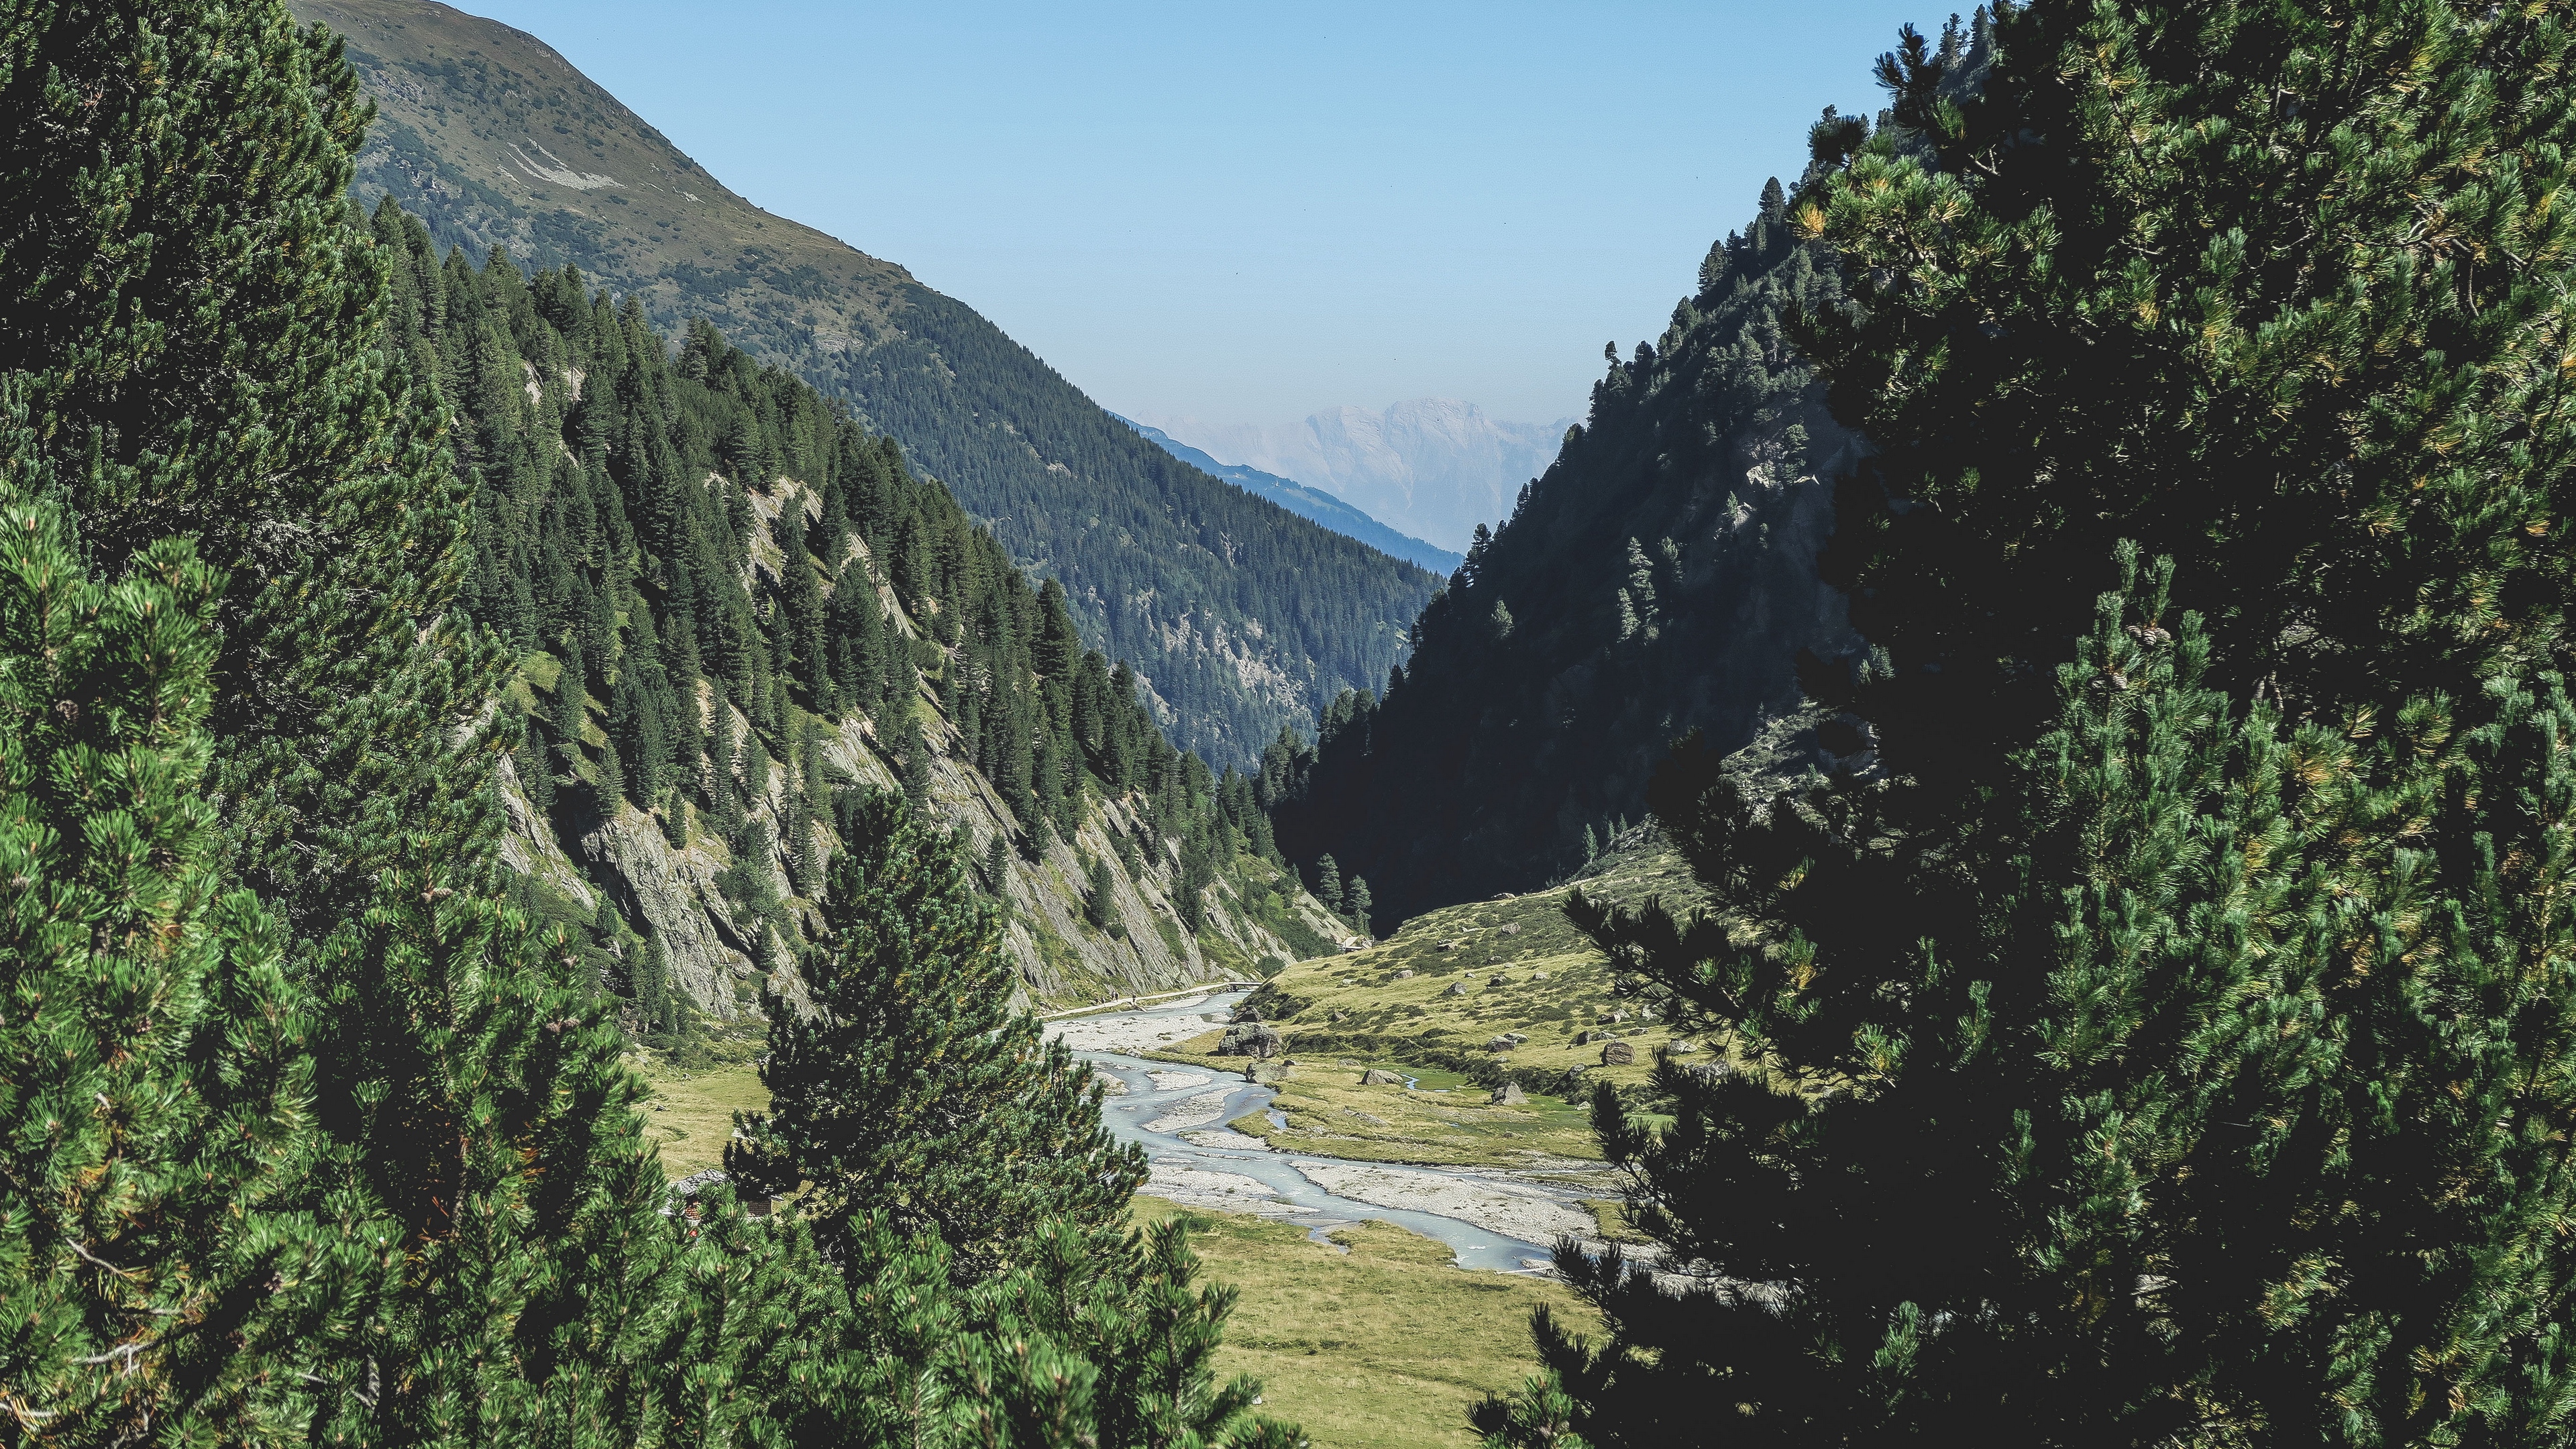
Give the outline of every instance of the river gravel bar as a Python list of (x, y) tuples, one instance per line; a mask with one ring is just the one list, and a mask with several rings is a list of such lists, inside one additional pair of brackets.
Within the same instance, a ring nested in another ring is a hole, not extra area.
[(1077, 1051), (1106, 1052), (1135, 1055), (1157, 1050), (1208, 1031), (1209, 1024), (1195, 1009), (1206, 1005), (1206, 997), (1145, 1012), (1109, 1014), (1056, 1021), (1045, 1024), (1046, 1037), (1064, 1042)]
[(1191, 1129), (1203, 1128), (1218, 1121), (1232, 1093), (1229, 1088), (1197, 1095), (1172, 1106), (1172, 1111), (1145, 1124), (1146, 1131), (1177, 1134)]
[(1599, 1229), (1589, 1214), (1532, 1184), (1451, 1170), (1439, 1173), (1299, 1156), (1293, 1163), (1301, 1175), (1337, 1196), (1388, 1208), (1417, 1210), (1457, 1219), (1523, 1242), (1547, 1244), (1560, 1235), (1593, 1236)]

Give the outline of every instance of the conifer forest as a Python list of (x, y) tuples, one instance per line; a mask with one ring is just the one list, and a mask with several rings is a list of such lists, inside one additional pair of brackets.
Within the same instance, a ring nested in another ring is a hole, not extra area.
[[(1889, 1445), (2544, 1449), (2576, 1438), (2576, 504), (2576, 5), (2566, 0), (2000, 0), (1890, 36), (1868, 115), (1825, 108), (1646, 341), (1607, 349), (1582, 420), (1443, 581), (1161, 451), (959, 300), (741, 200), (533, 36), (423, 0), (54, 0), (13, 6), (0, 60), (0, 1445), (894, 1449), (1653, 1449)], [(503, 187), (486, 151), (542, 114), (566, 153)]]

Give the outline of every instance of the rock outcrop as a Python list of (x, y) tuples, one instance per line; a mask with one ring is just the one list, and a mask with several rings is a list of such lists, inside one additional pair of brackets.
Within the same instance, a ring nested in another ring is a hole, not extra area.
[[(1256, 917), (1245, 891), (1272, 894), (1314, 937), (1331, 942), (1348, 929), (1303, 890), (1294, 875), (1245, 856), (1206, 893), (1205, 927), (1194, 936), (1183, 923), (1176, 898), (1179, 864), (1172, 849), (1128, 867), (1111, 832), (1136, 839), (1141, 822), (1131, 801), (1092, 801), (1070, 842), (1042, 830), (1046, 845), (1034, 862), (1007, 848), (999, 895), (1009, 901), (1004, 942), (1024, 999), (1040, 1002), (1090, 1001), (1248, 975), (1264, 959), (1293, 960), (1301, 954)], [(632, 931), (659, 944), (673, 987), (704, 1014), (723, 1021), (757, 1013), (762, 985), (793, 997), (800, 990), (784, 943), (760, 947), (758, 932), (717, 883), (734, 860), (693, 806), (675, 845), (663, 816), (621, 801), (615, 818), (601, 818), (587, 789), (560, 786), (552, 819), (532, 808), (507, 757), (499, 779), (509, 828), (502, 847), (506, 863), (585, 911), (595, 911), (602, 894)], [(926, 685), (914, 702), (932, 753), (927, 809), (959, 834), (975, 861), (983, 861), (996, 834), (1015, 841), (1027, 835), (995, 789), (965, 759), (963, 738)], [(890, 791), (901, 785), (877, 746), (875, 722), (854, 712), (822, 739), (825, 771)], [(773, 843), (766, 868), (784, 894), (788, 887), (788, 771), (773, 759), (766, 766), (767, 790), (746, 805)], [(1086, 921), (1087, 861), (1097, 859), (1110, 870), (1112, 913), (1127, 929), (1113, 934)], [(785, 481), (749, 496), (765, 519), (799, 498), (813, 512), (811, 490)], [(820, 922), (820, 901), (789, 896), (781, 904), (810, 933)], [(880, 580), (880, 598), (897, 630), (911, 637), (919, 632)], [(756, 740), (747, 717), (734, 709), (733, 737)]]
[(1267, 1060), (1284, 1052), (1284, 1041), (1276, 1030), (1265, 1024), (1256, 1023), (1227, 1028), (1213, 1055), (1248, 1057)]

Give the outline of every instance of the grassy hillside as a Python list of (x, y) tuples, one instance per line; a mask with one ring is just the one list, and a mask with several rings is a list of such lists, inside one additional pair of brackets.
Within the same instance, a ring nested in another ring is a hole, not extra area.
[[(1598, 1157), (1584, 1107), (1593, 1081), (1644, 1089), (1658, 1051), (1686, 1042), (1685, 1055), (1709, 1062), (1723, 1059), (1723, 1044), (1681, 1038), (1638, 998), (1620, 991), (1617, 974), (1561, 914), (1572, 886), (1627, 905), (1657, 894), (1679, 909), (1702, 899), (1683, 861), (1647, 829), (1624, 838), (1576, 883), (1428, 912), (1369, 950), (1296, 962), (1246, 1003), (1281, 1033), (1297, 1066), (1278, 1085), (1283, 1128), (1256, 1113), (1233, 1126), (1288, 1150), (1354, 1159), (1513, 1167)], [(1218, 1068), (1241, 1068), (1242, 1059), (1210, 1056), (1224, 1033), (1218, 1028), (1157, 1055)], [(1489, 1102), (1489, 1090), (1507, 1078), (1523, 1086), (1530, 1099), (1514, 1106)], [(1360, 1082), (1369, 1067), (1395, 1068), (1414, 1085)], [(1630, 1062), (1605, 1065), (1603, 1048), (1615, 1040), (1629, 1047)], [(1510, 1035), (1524, 1038), (1502, 1051), (1491, 1046)]]
[(851, 403), (998, 535), (1021, 563), (1062, 581), (1087, 639), (1143, 674), (1176, 740), (1218, 764), (1247, 762), (1286, 724), (1307, 724), (1321, 700), (1384, 680), (1435, 578), (1178, 462), (1103, 411), (1044, 363), (963, 304), (924, 287), (902, 268), (749, 204), (535, 37), (427, 0), (296, 0), (296, 13), (342, 33), (380, 108), (354, 187), (366, 201), (388, 192), (428, 221), (437, 240), (481, 254), (496, 244), (533, 266), (576, 265), (594, 280), (640, 300), (650, 321), (670, 333), (703, 316), (739, 345)]

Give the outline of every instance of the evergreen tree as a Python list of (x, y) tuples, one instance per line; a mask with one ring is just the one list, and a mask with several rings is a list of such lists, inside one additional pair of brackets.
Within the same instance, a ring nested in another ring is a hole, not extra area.
[[(1835, 535), (1854, 610), (1892, 665), (1833, 686), (1885, 742), (1871, 771), (1774, 800), (1748, 800), (1707, 749), (1682, 750), (1655, 786), (1656, 813), (1733, 920), (1568, 907), (1604, 947), (1659, 988), (1685, 1029), (1732, 1036), (1747, 1071), (1657, 1071), (1676, 1122), (1653, 1132), (1597, 1098), (1604, 1148), (1638, 1175), (1637, 1218), (1675, 1266), (1741, 1287), (1674, 1295), (1616, 1258), (1560, 1257), (1612, 1326), (1597, 1350), (1542, 1324), (1549, 1379), (1489, 1430), (1528, 1443), (1560, 1392), (1591, 1443), (1658, 1444), (1698, 1433), (1712, 1398), (1767, 1441), (2545, 1443), (2568, 1433), (2571, 1177), (2560, 1145), (2576, 1002), (2556, 900), (2570, 850), (2564, 560), (2570, 421), (2558, 403), (2572, 224), (2554, 198), (2576, 122), (2553, 75), (2576, 40), (2533, 13), (2374, 3), (2344, 10), (2045, 4), (1994, 18), (1995, 70), (1971, 95), (1913, 33), (1882, 64), (1889, 124), (1819, 128), (1816, 170), (1787, 215), (1840, 252), (1856, 306), (1802, 323), (1842, 411), (1880, 446)], [(2132, 533), (2175, 560), (2141, 579), (2097, 564)], [(2088, 591), (2117, 586), (2077, 634)]]
[(1006, 889), (1008, 878), (1008, 852), (1001, 832), (997, 829), (989, 839), (983, 864), (982, 879), (988, 893), (1001, 896)]
[(1339, 865), (1331, 854), (1327, 853), (1317, 862), (1314, 894), (1328, 909), (1338, 914), (1345, 910), (1344, 889)]
[(119, 1444), (153, 1432), (183, 1441), (286, 1442), (303, 1422), (299, 1376), (327, 1361), (380, 1276), (378, 1261), (339, 1227), (365, 1228), (363, 1204), (335, 1203), (355, 1220), (331, 1225), (298, 1211), (322, 1144), (308, 1108), (307, 1004), (279, 967), (284, 931), (248, 891), (227, 890), (212, 867), (212, 812), (195, 790), (206, 765), (217, 581), (182, 542), (147, 548), (113, 589), (85, 577), (54, 505), (34, 501), (26, 437), (12, 433), (0, 478), (0, 880), (8, 881), (0, 938), (0, 1112), (8, 1145), (0, 1154), (0, 1403), (30, 1443)]
[[(385, 1442), (457, 1432), (521, 1440), (582, 1420), (628, 1376), (614, 1327), (652, 1263), (622, 1250), (660, 1237), (658, 1174), (642, 1151), (616, 1029), (581, 1017), (555, 958), (500, 906), (493, 775), (506, 748), (498, 643), (456, 604), (471, 562), (470, 486), (443, 446), (438, 389), (484, 393), (478, 338), (452, 330), (429, 378), (410, 373), (416, 351), (389, 345), (389, 260), (343, 199), (369, 110), (328, 33), (300, 28), (281, 4), (48, 9), (10, 32), (1, 80), (0, 323), (10, 337), (13, 476), (52, 468), (83, 552), (102, 576), (133, 580), (173, 534), (221, 573), (206, 799), (219, 801), (224, 863), (280, 919), (291, 975), (309, 991), (310, 1110), (325, 1139), (315, 1170), (266, 1202), (397, 1271), (312, 1340), (309, 1372), (284, 1350), (260, 1394), (293, 1393), (317, 1441)], [(246, 1080), (240, 1141), (273, 1137), (275, 1124)], [(214, 1161), (208, 1192), (241, 1181)]]
[(1216, 1286), (1192, 1291), (1199, 1262), (1188, 1244), (1188, 1221), (1172, 1217), (1154, 1226), (1145, 1237), (1143, 1270), (1112, 1342), (1095, 1358), (1103, 1367), (1101, 1443), (1142, 1446), (1198, 1444), (1240, 1446), (1244, 1449), (1293, 1449), (1300, 1437), (1285, 1425), (1263, 1420), (1250, 1409), (1260, 1400), (1260, 1382), (1242, 1374), (1218, 1388), (1213, 1358), (1238, 1295), (1232, 1287)]
[(226, 6), (169, 0), (139, 7), (63, 6), (11, 32), (0, 99), (0, 212), (13, 219), (0, 248), (0, 322), (27, 415), (27, 447), (50, 461), (83, 550), (104, 578), (121, 578), (161, 536), (186, 536), (226, 581), (212, 729), (218, 743), (210, 780), (240, 877), (285, 916), (298, 953), (364, 904), (410, 819), (477, 813), (495, 739), (481, 708), (496, 682), (499, 654), (446, 607), (466, 566), (468, 488), (439, 447), (440, 411), (401, 353), (384, 348), (385, 260), (350, 218), (344, 193), (370, 107), (335, 38), (299, 27), (281, 4)]
[(1348, 890), (1348, 916), (1357, 930), (1364, 936), (1373, 935), (1370, 917), (1372, 905), (1371, 895), (1365, 878), (1354, 876)]
[(800, 963), (811, 1009), (769, 996), (770, 1048), (760, 1071), (773, 1105), (740, 1119), (741, 1138), (727, 1148), (727, 1171), (756, 1190), (783, 1192), (810, 1181), (809, 1206), (829, 1243), (847, 1243), (859, 1213), (876, 1212), (898, 1233), (933, 1232), (953, 1249), (960, 1278), (978, 1282), (1009, 1268), (1039, 1223), (1062, 1219), (1108, 1250), (1144, 1168), (1141, 1152), (1112, 1145), (1099, 1114), (1100, 1091), (1062, 1045), (1043, 1042), (1035, 1019), (1015, 1011), (994, 908), (969, 888), (963, 849), (892, 795), (850, 790), (836, 802), (847, 847), (835, 860), (824, 913), (829, 933)]
[(1096, 929), (1108, 930), (1116, 918), (1111, 872), (1106, 860), (1094, 857), (1089, 863), (1084, 903), (1085, 920)]

